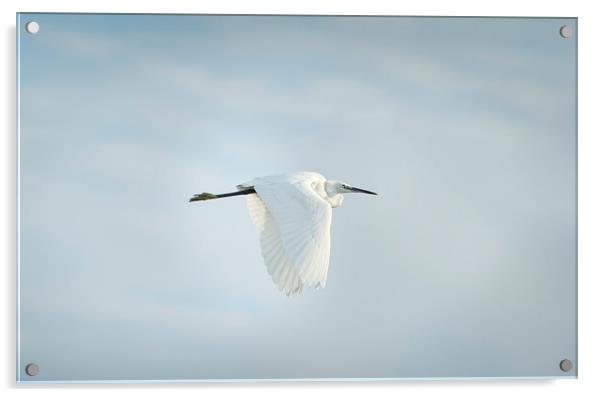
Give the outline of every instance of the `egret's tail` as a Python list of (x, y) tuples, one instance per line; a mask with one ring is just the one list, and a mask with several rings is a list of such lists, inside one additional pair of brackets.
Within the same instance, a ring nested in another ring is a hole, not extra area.
[(250, 189), (241, 190), (236, 192), (220, 194), (214, 194), (205, 192), (200, 194), (195, 194), (191, 199), (190, 197), (189, 202), (199, 201), (203, 201), (221, 198), (242, 195), (246, 195), (256, 193), (255, 188), (248, 188)]

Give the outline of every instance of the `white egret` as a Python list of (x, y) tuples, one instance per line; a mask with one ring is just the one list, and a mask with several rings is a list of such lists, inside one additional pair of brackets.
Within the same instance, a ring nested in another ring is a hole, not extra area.
[(317, 172), (296, 172), (287, 174), (260, 177), (239, 185), (236, 192), (221, 194), (204, 193), (194, 195), (189, 201), (202, 201), (234, 196), (246, 195), (249, 214), (260, 234), (261, 250), (268, 272), (279, 289), (288, 295), (302, 293), (304, 286), (325, 287), (330, 257), (330, 232), (332, 209), (341, 206), (343, 199), (343, 193), (364, 193), (374, 195), (378, 193), (354, 187), (342, 182), (328, 180)]

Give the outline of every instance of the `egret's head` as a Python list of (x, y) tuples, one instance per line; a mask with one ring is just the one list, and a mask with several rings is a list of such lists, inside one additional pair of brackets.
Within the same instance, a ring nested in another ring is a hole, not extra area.
[(361, 193), (373, 195), (377, 195), (377, 193), (367, 190), (355, 187), (343, 182), (339, 181), (326, 181), (326, 187), (327, 193), (330, 195), (346, 193)]
[(343, 200), (343, 193), (363, 193), (367, 194), (376, 195), (377, 193), (362, 189), (351, 186), (350, 185), (340, 181), (326, 181), (324, 185), (325, 191), (327, 196), (326, 199), (331, 205), (334, 208), (338, 207), (342, 204)]

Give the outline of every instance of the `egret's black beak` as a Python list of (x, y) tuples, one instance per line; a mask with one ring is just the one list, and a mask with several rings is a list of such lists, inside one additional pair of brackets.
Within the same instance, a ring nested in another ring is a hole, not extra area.
[(373, 195), (377, 195), (377, 193), (370, 191), (355, 187), (350, 187), (350, 191), (355, 192), (368, 194)]

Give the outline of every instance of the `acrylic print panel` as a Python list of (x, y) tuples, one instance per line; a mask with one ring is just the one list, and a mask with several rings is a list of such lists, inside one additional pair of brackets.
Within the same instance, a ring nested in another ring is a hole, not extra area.
[[(576, 18), (480, 18), (42, 14), (18, 14), (19, 192), (18, 381), (25, 382), (377, 378), (571, 378), (577, 376), (576, 325)], [(38, 29), (25, 30), (35, 20)]]

